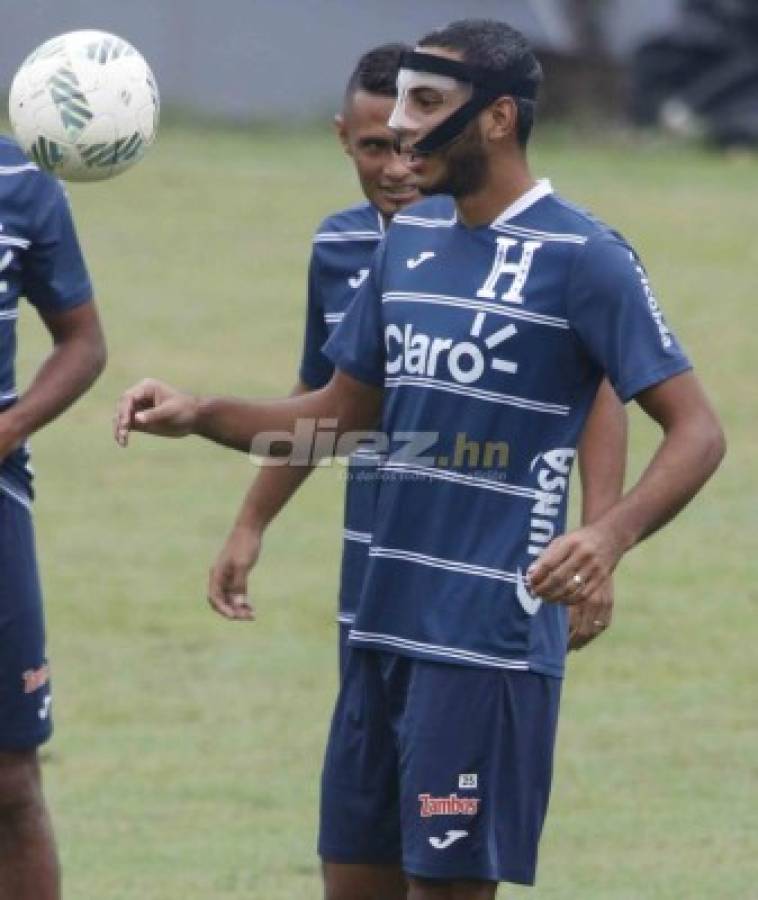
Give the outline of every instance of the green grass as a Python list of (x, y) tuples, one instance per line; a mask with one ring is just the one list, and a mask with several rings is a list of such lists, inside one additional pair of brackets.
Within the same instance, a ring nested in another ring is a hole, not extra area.
[[(211, 615), (204, 601), (205, 575), (253, 470), (245, 457), (191, 439), (181, 444), (136, 438), (127, 454), (114, 448), (109, 431), (113, 402), (124, 386), (149, 373), (198, 391), (274, 396), (294, 381), (301, 337), (305, 271), (311, 232), (322, 216), (359, 196), (347, 164), (328, 134), (197, 130), (166, 128), (156, 149), (137, 170), (111, 183), (70, 189), (110, 340), (109, 370), (86, 400), (34, 442), (39, 494), (37, 517), (55, 679), (57, 732), (45, 755), (45, 770), (70, 900), (316, 900), (321, 893), (314, 844), (320, 760), (336, 683), (335, 603), (342, 498), (340, 470), (318, 472), (272, 530), (254, 584), (258, 622), (233, 626)], [(602, 640), (572, 660), (564, 694), (553, 798), (542, 847), (539, 886), (529, 896), (546, 900), (668, 900), (758, 897), (755, 696), (758, 589), (755, 441), (755, 276), (758, 260), (757, 160), (717, 158), (692, 149), (610, 138), (604, 142), (548, 133), (536, 142), (533, 168), (552, 177), (560, 191), (622, 229), (643, 253), (669, 317), (687, 345), (727, 425), (731, 452), (717, 480), (672, 528), (629, 555), (619, 575), (615, 626)], [(46, 344), (29, 312), (22, 323), (22, 372), (27, 378)], [(657, 437), (635, 413), (631, 471), (638, 473)]]

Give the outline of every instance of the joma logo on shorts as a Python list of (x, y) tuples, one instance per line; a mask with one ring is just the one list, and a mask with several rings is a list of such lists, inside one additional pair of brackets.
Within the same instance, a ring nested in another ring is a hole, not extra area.
[(435, 816), (457, 815), (472, 816), (477, 814), (481, 802), (479, 798), (459, 797), (456, 793), (452, 793), (446, 797), (434, 797), (429, 794), (418, 795), (418, 799), (421, 805), (420, 812), (421, 817), (425, 818)]
[(24, 693), (27, 694), (33, 693), (45, 685), (49, 680), (49, 666), (45, 663), (41, 667), (35, 670), (29, 669), (22, 674), (22, 678), (24, 683)]

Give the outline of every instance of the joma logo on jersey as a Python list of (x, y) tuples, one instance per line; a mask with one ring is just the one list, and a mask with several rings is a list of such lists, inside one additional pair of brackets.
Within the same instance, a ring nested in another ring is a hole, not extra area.
[(454, 792), (445, 797), (435, 797), (429, 794), (421, 794), (417, 796), (420, 803), (420, 814), (423, 819), (434, 816), (447, 816), (452, 815), (475, 816), (479, 810), (480, 798), (465, 797), (461, 798)]
[(393, 323), (385, 327), (385, 341), (387, 353), (386, 370), (387, 375), (397, 375), (402, 372), (411, 375), (430, 377), (447, 374), (455, 381), (461, 384), (470, 384), (480, 380), (488, 366), (496, 371), (512, 374), (517, 372), (519, 366), (516, 362), (498, 357), (487, 358), (486, 350), (493, 350), (517, 334), (516, 326), (509, 324), (482, 338), (482, 332), (487, 314), (479, 311), (476, 315), (470, 331), (470, 336), (481, 340), (481, 344), (470, 341), (455, 341), (450, 338), (434, 337), (415, 330), (411, 323), (401, 327)]
[[(515, 239), (503, 236), (496, 238), (497, 246), (495, 257), (491, 270), (485, 282), (477, 292), (477, 297), (484, 299), (495, 300), (499, 284), (504, 275), (512, 278), (509, 287), (499, 296), (502, 301), (519, 304), (524, 304), (523, 290), (529, 276), (534, 256), (537, 250), (542, 247), (542, 242), (531, 240), (521, 242)], [(519, 247), (521, 244), (521, 255), (517, 259), (516, 252), (511, 259), (511, 251)]]

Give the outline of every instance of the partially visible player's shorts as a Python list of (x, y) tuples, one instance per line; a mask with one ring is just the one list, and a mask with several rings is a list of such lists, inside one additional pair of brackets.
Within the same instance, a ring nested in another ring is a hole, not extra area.
[(548, 804), (561, 685), (561, 680), (525, 671), (496, 670), (444, 664), (351, 647), (334, 714), (323, 771), (319, 852), (324, 861), (348, 864), (399, 864), (411, 876), (445, 879), (467, 879), (534, 883), (538, 844)]
[(31, 512), (20, 502), (0, 490), (0, 751), (14, 751), (30, 749), (44, 743), (52, 734), (51, 699), (48, 663), (45, 654), (45, 636), (41, 593), (36, 560)]

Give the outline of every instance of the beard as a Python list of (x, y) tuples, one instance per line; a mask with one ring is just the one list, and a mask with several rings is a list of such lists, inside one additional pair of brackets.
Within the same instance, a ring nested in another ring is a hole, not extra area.
[(439, 157), (443, 170), (437, 179), (425, 185), (419, 185), (419, 191), (426, 196), (441, 194), (446, 194), (458, 199), (474, 194), (482, 188), (486, 182), (488, 166), (488, 161), (477, 123), (475, 120), (467, 126), (460, 137), (441, 152)]

